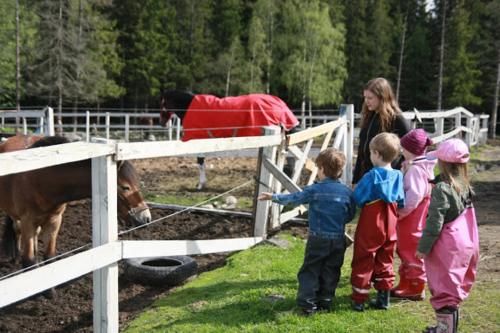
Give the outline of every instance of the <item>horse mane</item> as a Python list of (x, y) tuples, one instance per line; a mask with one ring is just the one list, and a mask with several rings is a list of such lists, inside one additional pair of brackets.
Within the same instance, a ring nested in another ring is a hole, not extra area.
[(179, 110), (186, 110), (191, 102), (195, 95), (188, 91), (178, 90), (167, 90), (162, 93), (161, 97), (165, 102), (167, 107), (171, 109)]
[(123, 177), (130, 180), (130, 181), (138, 184), (139, 183), (139, 179), (136, 171), (132, 164), (129, 161), (125, 160), (126, 161), (121, 161), (117, 163), (118, 171)]
[(46, 136), (35, 142), (27, 148), (29, 149), (32, 148), (43, 147), (61, 144), (68, 143), (71, 141), (65, 137), (59, 136)]

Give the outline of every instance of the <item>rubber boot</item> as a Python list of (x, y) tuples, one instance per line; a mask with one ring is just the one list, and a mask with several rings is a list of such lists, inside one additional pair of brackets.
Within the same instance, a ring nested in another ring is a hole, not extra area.
[(406, 288), (403, 288), (396, 290), (391, 291), (391, 296), (398, 298), (406, 299), (415, 301), (419, 301), (425, 299), (425, 283), (420, 281), (406, 281)]
[(423, 333), (457, 333), (458, 317), (458, 310), (453, 308), (446, 308), (436, 311), (437, 325), (432, 327), (428, 327)]
[(409, 280), (402, 276), (400, 276), (400, 279), (398, 284), (395, 288), (391, 289), (391, 297), (399, 297), (399, 294), (405, 290), (408, 289), (409, 285)]
[(386, 310), (389, 308), (390, 304), (390, 291), (388, 290), (382, 291), (384, 290), (379, 290), (378, 292), (377, 290), (377, 295), (376, 299), (370, 301), (370, 306), (377, 309)]

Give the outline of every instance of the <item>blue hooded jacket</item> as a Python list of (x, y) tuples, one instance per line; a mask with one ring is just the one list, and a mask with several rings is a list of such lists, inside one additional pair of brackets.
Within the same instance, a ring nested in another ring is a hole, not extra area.
[(358, 183), (354, 191), (354, 198), (358, 206), (362, 207), (366, 204), (380, 199), (388, 203), (397, 203), (399, 208), (405, 207), (404, 206), (403, 174), (399, 170), (389, 169), (378, 167), (374, 167), (369, 172), (364, 175)]

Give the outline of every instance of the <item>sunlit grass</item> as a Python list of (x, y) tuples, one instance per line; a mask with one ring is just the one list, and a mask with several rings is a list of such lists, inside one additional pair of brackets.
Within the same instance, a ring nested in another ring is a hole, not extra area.
[[(135, 320), (131, 322), (125, 332), (225, 332), (375, 332), (419, 332), (427, 325), (434, 323), (434, 313), (428, 301), (418, 302), (394, 302), (388, 311), (368, 310), (363, 313), (353, 312), (350, 308), (350, 299), (351, 287), (349, 281), (352, 247), (347, 252), (342, 276), (337, 293), (335, 309), (332, 313), (321, 313), (308, 318), (300, 316), (296, 313), (295, 298), (297, 286), (296, 274), (303, 260), (304, 241), (288, 235), (282, 236), (291, 243), (288, 250), (267, 245), (260, 245), (248, 250), (230, 256), (225, 267), (205, 273), (158, 301), (149, 309)], [(480, 282), (474, 287), (469, 299), (463, 305), (461, 311), (460, 332), (500, 332), (500, 308), (497, 303), (500, 293), (494, 282)]]

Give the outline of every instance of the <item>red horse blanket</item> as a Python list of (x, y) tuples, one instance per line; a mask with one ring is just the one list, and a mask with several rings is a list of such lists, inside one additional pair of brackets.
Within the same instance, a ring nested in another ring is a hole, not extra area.
[(287, 130), (291, 129), (299, 124), (297, 119), (285, 103), (279, 98), (271, 95), (261, 94), (251, 94), (242, 96), (221, 98), (211, 95), (196, 95), (191, 102), (182, 122), (183, 128), (183, 134), (182, 141), (187, 141), (193, 139), (197, 139), (251, 136), (258, 136), (262, 135), (262, 127), (272, 125), (280, 126)]

